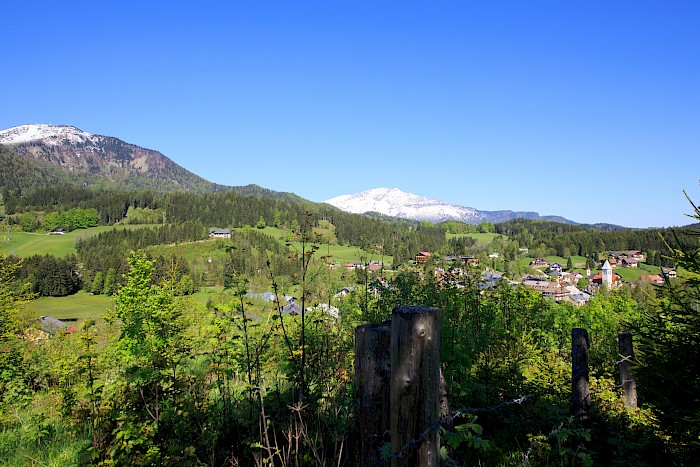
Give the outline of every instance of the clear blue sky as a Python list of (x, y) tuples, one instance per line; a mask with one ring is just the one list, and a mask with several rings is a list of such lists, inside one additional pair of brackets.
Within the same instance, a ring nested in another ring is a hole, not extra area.
[(227, 185), (257, 184), (274, 190), (294, 192), (314, 202), (375, 187), (396, 187), (409, 192), (483, 210), (528, 210), (563, 216), (579, 222), (607, 222), (633, 227), (687, 225), (690, 208), (681, 190), (700, 203), (700, 1), (443, 1), (439, 2), (287, 1), (237, 2), (99, 2), (5, 2), (2, 7), (0, 97), (0, 129), (27, 123), (67, 124), (157, 150), (206, 179)]

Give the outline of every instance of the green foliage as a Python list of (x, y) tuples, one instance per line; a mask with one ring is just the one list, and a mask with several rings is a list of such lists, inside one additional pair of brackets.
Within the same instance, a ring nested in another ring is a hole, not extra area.
[(27, 304), (27, 309), (31, 311), (34, 317), (38, 317), (42, 315), (46, 315), (54, 317), (58, 319), (95, 319), (101, 316), (114, 305), (113, 297), (101, 295), (94, 295), (85, 291), (80, 291), (73, 295), (62, 297), (40, 297), (32, 301)]
[[(205, 240), (207, 224), (198, 222), (108, 233), (79, 242), (78, 253), (86, 283), (96, 290), (116, 290), (114, 310), (106, 321), (87, 322), (71, 334), (59, 333), (40, 344), (19, 337), (29, 323), (16, 320), (4, 358), (6, 386), (2, 427), (10, 444), (23, 436), (12, 419), (26, 408), (51, 399), (53, 410), (20, 425), (34, 427), (26, 440), (38, 448), (63, 445), (79, 463), (188, 465), (211, 464), (321, 465), (344, 461), (352, 428), (354, 328), (361, 323), (387, 320), (394, 306), (416, 304), (442, 308), (442, 368), (451, 407), (460, 412), (442, 434), (444, 462), (454, 465), (656, 465), (690, 458), (689, 436), (694, 419), (672, 420), (661, 410), (664, 394), (642, 393), (640, 411), (624, 409), (616, 383), (617, 333), (632, 326), (650, 330), (650, 304), (642, 288), (601, 293), (582, 307), (550, 301), (529, 289), (502, 282), (496, 287), (483, 287), (480, 268), (451, 268), (436, 276), (433, 266), (404, 264), (395, 272), (382, 272), (381, 280), (367, 271), (328, 268), (326, 256), (345, 245), (330, 245), (333, 233), (341, 244), (346, 220), (311, 210), (295, 218), (275, 202), (254, 213), (234, 203), (242, 198), (212, 195), (209, 217), (224, 219), (216, 203), (227, 201), (245, 217), (273, 219), (283, 228), (236, 228), (230, 240)], [(569, 419), (571, 364), (571, 328), (586, 327), (591, 338), (592, 413), (589, 425), (581, 426)], [(361, 241), (374, 256), (388, 249), (410, 259), (413, 247), (440, 234), (434, 256), (439, 265), (445, 251), (444, 230), (421, 224), (399, 224), (399, 230), (372, 244), (385, 229), (373, 220), (364, 225), (375, 230)], [(664, 344), (679, 336), (692, 343), (692, 294), (678, 301), (671, 295), (661, 297), (659, 315), (680, 317), (664, 324)], [(491, 251), (471, 241), (479, 257), (498, 250), (517, 269), (518, 245), (499, 234), (491, 234)], [(200, 305), (188, 296), (202, 283), (225, 283), (226, 290), (206, 294)], [(168, 195), (183, 202), (180, 212), (168, 213), (169, 220), (184, 215), (188, 208), (207, 209), (197, 197)], [(80, 292), (59, 308), (67, 314), (84, 299), (112, 300)], [(276, 299), (269, 303), (248, 293), (272, 288)], [(289, 314), (282, 293), (294, 294), (299, 309)], [(43, 298), (36, 302), (43, 315), (58, 299)], [(356, 289), (346, 298), (334, 297), (338, 289), (353, 283)], [(514, 235), (536, 241), (538, 225)], [(693, 280), (677, 283), (680, 293), (695, 293)], [(544, 250), (575, 247), (568, 243), (534, 247)], [(17, 291), (16, 268), (6, 290)], [(554, 237), (561, 238), (571, 233), (563, 228)], [(210, 225), (236, 225), (232, 219)], [(279, 240), (290, 232), (287, 246)]]
[(147, 207), (139, 207), (129, 206), (124, 220), (123, 221), (124, 224), (156, 224), (164, 221), (164, 210), (163, 212)]
[(83, 229), (91, 227), (96, 227), (98, 224), (98, 214), (95, 208), (82, 209), (80, 208), (73, 208), (67, 211), (51, 212), (46, 214), (42, 222), (42, 228), (46, 231), (52, 231), (61, 228), (70, 231), (77, 229)]
[(56, 297), (70, 295), (75, 293), (79, 290), (81, 283), (76, 262), (75, 256), (60, 259), (50, 255), (40, 256), (36, 255), (24, 259), (18, 274), (18, 278), (23, 281), (27, 281), (31, 283), (31, 291), (40, 296), (54, 296)]
[(19, 397), (23, 389), (22, 381), (23, 371), (22, 342), (22, 333), (29, 325), (29, 317), (26, 312), (24, 306), (32, 296), (29, 291), (29, 283), (17, 284), (17, 274), (21, 264), (10, 261), (3, 256), (0, 260), (0, 387), (6, 388), (0, 394), (0, 423), (5, 419), (7, 409), (6, 404), (12, 402), (15, 397)]
[[(659, 299), (651, 306), (647, 307), (643, 321), (634, 326), (639, 339), (639, 366), (637, 370), (643, 391), (642, 396), (659, 412), (659, 419), (663, 426), (673, 434), (673, 448), (683, 460), (694, 462), (700, 455), (700, 443), (698, 437), (700, 430), (700, 381), (697, 370), (700, 366), (700, 314), (698, 306), (700, 299), (700, 249), (697, 242), (700, 232), (692, 231), (696, 243), (693, 247), (673, 249), (672, 257), (679, 267), (687, 271), (689, 275), (684, 282), (671, 279), (659, 291)], [(694, 212), (692, 217), (700, 221), (700, 210), (691, 202)]]
[(116, 291), (117, 287), (116, 276), (116, 270), (113, 268), (109, 268), (105, 276), (105, 277), (102, 289), (102, 294), (107, 295), (113, 295)]
[(94, 294), (101, 294), (104, 288), (104, 279), (102, 271), (97, 271), (92, 281), (89, 291)]

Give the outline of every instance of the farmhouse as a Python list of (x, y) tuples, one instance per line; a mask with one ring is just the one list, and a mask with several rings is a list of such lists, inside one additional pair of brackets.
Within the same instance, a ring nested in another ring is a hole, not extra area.
[(676, 271), (672, 268), (663, 268), (662, 266), (661, 270), (661, 274), (660, 275), (664, 278), (676, 278)]
[(424, 252), (420, 252), (415, 256), (415, 260), (416, 264), (425, 264), (430, 259), (431, 255), (431, 253), (423, 251)]
[(211, 229), (209, 232), (209, 237), (212, 238), (222, 238), (227, 239), (231, 238), (231, 230), (229, 229)]
[(638, 261), (640, 261), (644, 260), (644, 257), (641, 251), (637, 250), (630, 250), (627, 254), (627, 256)]
[(544, 258), (539, 257), (530, 262), (530, 266), (536, 267), (547, 266), (548, 263), (547, 262)]
[(361, 262), (352, 261), (348, 261), (345, 265), (346, 269), (350, 270), (355, 269), (365, 269), (365, 265)]

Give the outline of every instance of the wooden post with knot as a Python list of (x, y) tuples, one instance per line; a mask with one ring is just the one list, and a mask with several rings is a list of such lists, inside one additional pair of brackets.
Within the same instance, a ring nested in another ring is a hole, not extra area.
[(631, 369), (634, 357), (632, 335), (630, 332), (623, 332), (618, 334), (619, 370), (621, 384), (623, 391), (624, 403), (625, 407), (637, 409), (637, 395), (636, 384)]
[(391, 321), (369, 324), (358, 326), (355, 331), (355, 416), (358, 438), (357, 461), (360, 466), (378, 465), (381, 460), (380, 454), (383, 445), (389, 442), (390, 386), (391, 369), (390, 352)]
[(589, 369), (589, 349), (590, 343), (586, 329), (580, 328), (574, 328), (572, 331), (572, 413), (580, 423), (588, 423), (590, 410)]
[(390, 419), (391, 437), (392, 467), (430, 467), (439, 465), (439, 444), (440, 386), (440, 312), (438, 308), (419, 306), (395, 307), (392, 313), (391, 330), (391, 366), (390, 401), (391, 415)]

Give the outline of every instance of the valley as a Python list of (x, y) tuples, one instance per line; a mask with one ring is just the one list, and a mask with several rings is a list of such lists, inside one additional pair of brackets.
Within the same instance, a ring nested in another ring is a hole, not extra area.
[[(665, 358), (697, 334), (695, 305), (698, 294), (697, 225), (672, 228), (630, 229), (612, 225), (588, 225), (530, 212), (490, 212), (453, 206), (387, 188), (364, 193), (354, 208), (337, 202), (314, 203), (292, 194), (253, 186), (224, 188), (180, 168), (156, 151), (141, 149), (117, 139), (87, 134), (73, 127), (27, 126), (1, 133), (0, 185), (2, 199), (0, 281), (0, 378), (7, 389), (0, 399), (0, 464), (21, 465), (29, 458), (64, 465), (234, 465), (231, 455), (246, 465), (326, 465), (327, 459), (346, 459), (362, 450), (355, 408), (358, 329), (390, 320), (399, 306), (418, 305), (441, 309), (439, 329), (441, 369), (455, 425), (441, 427), (444, 452), (453, 465), (515, 465), (527, 459), (540, 465), (591, 464), (643, 465), (685, 459), (689, 431), (677, 427), (689, 422), (684, 412), (669, 411), (663, 385), (669, 374), (693, 374)], [(591, 418), (586, 424), (570, 416), (573, 329), (590, 332)], [(637, 368), (641, 398), (639, 411), (623, 405), (618, 372), (618, 333), (631, 331), (645, 363)], [(687, 400), (697, 388), (693, 385), (671, 397)], [(682, 349), (697, 362), (697, 346)]]

